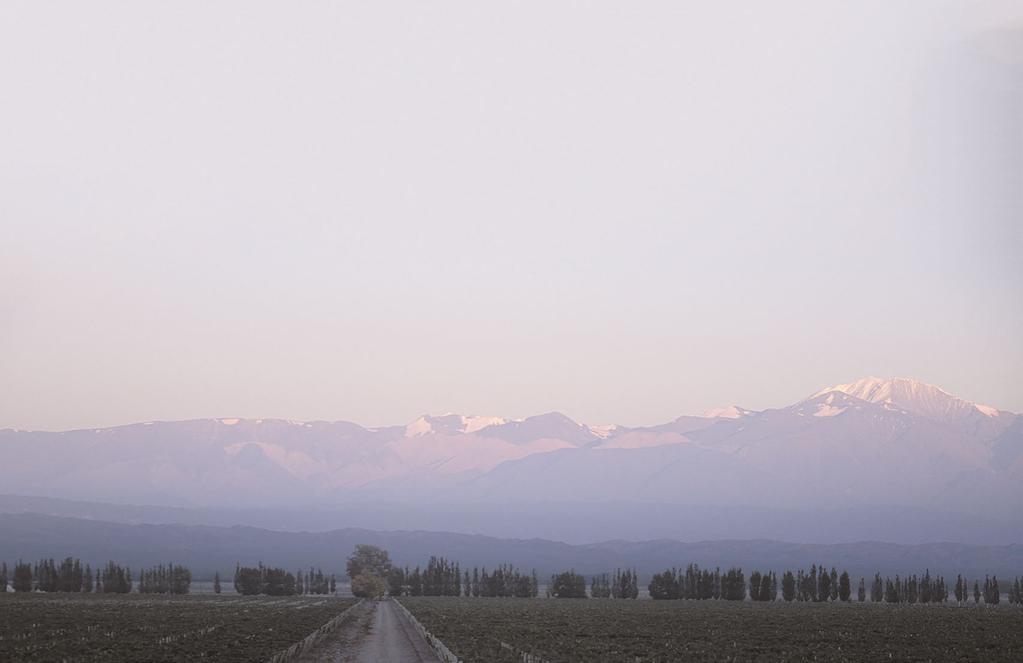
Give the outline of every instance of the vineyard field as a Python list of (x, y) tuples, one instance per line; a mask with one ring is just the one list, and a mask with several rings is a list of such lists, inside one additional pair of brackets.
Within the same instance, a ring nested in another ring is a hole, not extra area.
[(1008, 605), (995, 606), (775, 603), (704, 601), (487, 599), (406, 597), (400, 600), (422, 624), (467, 663), (520, 662), (522, 651), (554, 663), (612, 662), (645, 663), (685, 660), (718, 661), (807, 660), (828, 661), (873, 660), (927, 661), (950, 660), (1023, 661), (1023, 609)]
[(264, 661), (272, 654), (300, 640), (356, 602), (331, 596), (245, 597), (234, 595), (185, 596), (89, 594), (8, 594), (0, 597), (0, 660), (44, 662), (56, 661), (81, 662), (108, 661), (192, 661), (202, 659), (230, 662)]

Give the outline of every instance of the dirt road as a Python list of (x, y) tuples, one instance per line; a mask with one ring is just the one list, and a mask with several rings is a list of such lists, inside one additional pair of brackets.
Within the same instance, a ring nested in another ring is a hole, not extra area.
[(335, 663), (439, 663), (440, 660), (404, 615), (395, 606), (392, 600), (366, 601), (355, 610), (351, 621), (337, 630), (332, 636), (302, 657), (302, 663), (326, 662)]

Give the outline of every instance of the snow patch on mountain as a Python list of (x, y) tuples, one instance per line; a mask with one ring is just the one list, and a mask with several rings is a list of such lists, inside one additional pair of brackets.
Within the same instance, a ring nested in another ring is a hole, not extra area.
[(974, 407), (983, 414), (990, 417), (995, 417), (999, 416), (1000, 412), (998, 409), (986, 405), (978, 404), (974, 404)]
[(813, 415), (817, 417), (827, 417), (836, 416), (846, 411), (848, 407), (837, 407), (833, 405), (834, 399), (834, 395), (829, 393), (824, 402), (820, 403), (817, 410)]
[(850, 410), (859, 410), (865, 407), (869, 408), (876, 407), (887, 408), (887, 405), (870, 404), (858, 398), (839, 391), (826, 391), (784, 409), (799, 416), (825, 417), (834, 417)]
[(428, 417), (424, 415), (406, 426), (405, 431), (405, 437), (415, 437), (424, 435), (433, 432), (433, 427)]
[(508, 422), (503, 417), (485, 416), (474, 416), (462, 416), (462, 432), (467, 433), (473, 433), (482, 430), (491, 426), (502, 425)]
[(468, 416), (449, 413), (438, 416), (424, 415), (405, 427), (405, 437), (417, 437), (433, 433), (442, 434), (471, 434), (493, 426), (497, 426), (509, 423), (502, 417), (472, 415)]
[(704, 412), (701, 416), (707, 418), (717, 418), (736, 419), (751, 415), (754, 412), (736, 405), (731, 405), (725, 407), (713, 408)]
[(600, 439), (606, 439), (614, 434), (619, 428), (619, 426), (612, 424), (608, 425), (587, 425), (588, 431)]

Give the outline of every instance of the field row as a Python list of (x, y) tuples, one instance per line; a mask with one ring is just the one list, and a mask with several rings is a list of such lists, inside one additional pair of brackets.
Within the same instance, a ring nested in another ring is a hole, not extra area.
[(682, 660), (750, 661), (755, 660), (811, 660), (824, 661), (875, 660), (925, 661), (952, 660), (1023, 661), (1023, 611), (1014, 606), (993, 607), (921, 605), (776, 603), (709, 601), (547, 600), (438, 598), (409, 597), (400, 601), (436, 636), (467, 663), (515, 663), (521, 660), (518, 651), (533, 654), (553, 663), (616, 662), (662, 662)]
[(276, 598), (250, 597), (120, 595), (60, 595), (27, 594), (0, 596), (0, 661), (54, 661), (83, 662), (121, 660), (170, 661), (189, 661), (203, 658), (226, 662), (260, 661), (302, 639), (354, 603), (353, 599), (326, 598), (322, 596)]

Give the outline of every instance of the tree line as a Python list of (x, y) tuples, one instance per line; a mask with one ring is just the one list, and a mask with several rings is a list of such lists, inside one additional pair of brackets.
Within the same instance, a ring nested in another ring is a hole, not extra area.
[(166, 566), (161, 565), (153, 567), (140, 573), (138, 584), (139, 593), (174, 594), (185, 594), (189, 593), (192, 577), (191, 572), (185, 567), (171, 563)]
[(5, 563), (0, 563), (0, 589), (5, 590), (8, 583), (15, 592), (30, 592), (35, 591), (48, 592), (85, 593), (127, 593), (132, 591), (134, 585), (130, 568), (111, 561), (105, 566), (94, 571), (89, 564), (83, 564), (80, 559), (68, 557), (58, 563), (52, 558), (39, 560), (35, 565), (19, 560), (10, 571)]
[[(808, 570), (784, 571), (780, 583), (774, 571), (752, 571), (747, 582), (743, 569), (734, 566), (723, 573), (719, 567), (713, 570), (700, 568), (698, 564), (689, 564), (685, 569), (673, 568), (653, 575), (647, 587), (650, 597), (656, 600), (701, 600), (760, 601), (850, 602), (854, 600), (852, 580), (848, 572), (815, 564)], [(943, 603), (949, 600), (949, 587), (944, 577), (926, 571), (921, 575), (886, 577), (876, 573), (868, 593), (865, 579), (861, 577), (855, 592), (855, 601), (862, 602), (889, 603)], [(588, 594), (584, 577), (572, 570), (552, 575), (547, 594), (552, 598), (638, 598), (635, 570), (592, 576)], [(955, 587), (955, 600), (959, 603), (981, 603), (996, 605), (1002, 600), (997, 576), (985, 577), (983, 584), (975, 580), (971, 590), (969, 581), (958, 575)], [(1023, 578), (1016, 578), (1009, 586), (1008, 602), (1023, 606)]]
[[(652, 598), (662, 600), (707, 600), (711, 599), (742, 600), (746, 598), (746, 580), (741, 568), (734, 567), (723, 573), (717, 567), (713, 570), (700, 568), (698, 564), (689, 564), (684, 570), (673, 568), (653, 576), (648, 586), (648, 592)], [(753, 572), (750, 579), (750, 595), (757, 600), (765, 600), (772, 590), (777, 594), (777, 582), (773, 573), (765, 573)]]
[[(301, 570), (293, 573), (279, 567), (266, 567), (261, 562), (255, 567), (244, 567), (237, 563), (234, 578), (234, 587), (237, 593), (244, 595), (259, 595), (284, 596), (310, 594), (332, 594), (336, 592), (336, 580), (334, 575), (325, 575), (322, 570), (310, 568), (305, 576)], [(219, 584), (219, 578), (215, 578), (215, 584)]]
[[(590, 596), (594, 598), (626, 598), (633, 599), (637, 598), (639, 593), (638, 580), (638, 574), (635, 569), (623, 571), (617, 569), (613, 575), (606, 573), (598, 575), (592, 577), (590, 587)], [(551, 582), (552, 587), (556, 586), (557, 574)], [(554, 592), (550, 591), (552, 597)]]
[[(975, 604), (979, 604), (982, 598), (985, 604), (998, 604), (1001, 600), (999, 584), (996, 576), (985, 576), (984, 585), (980, 585), (979, 581), (974, 581), (972, 592), (972, 597)], [(956, 602), (967, 603), (971, 597), (969, 581), (959, 576), (955, 587)], [(1023, 604), (1023, 593), (1021, 593), (1021, 578), (1017, 577), (1013, 583), (1009, 585), (1008, 600), (1010, 604)]]
[(387, 592), (393, 596), (435, 596), (512, 597), (528, 598), (538, 596), (538, 581), (535, 571), (528, 575), (509, 565), (500, 565), (489, 572), (484, 568), (474, 567), (471, 574), (468, 569), (462, 572), (458, 563), (453, 563), (442, 557), (431, 556), (424, 571), (418, 566), (410, 572), (409, 567), (391, 567), (387, 574)]
[[(739, 566), (727, 570), (702, 568), (697, 564), (690, 564), (683, 569), (675, 567), (653, 575), (647, 587), (650, 597), (659, 600), (707, 600), (750, 601), (853, 602), (854, 590), (850, 573), (812, 563), (809, 570), (784, 571), (780, 580), (774, 571), (753, 570), (748, 578)], [(487, 568), (462, 571), (459, 563), (432, 555), (424, 569), (418, 566), (412, 570), (392, 565), (387, 551), (375, 546), (359, 544), (348, 560), (347, 568), (355, 596), (379, 596), (385, 593), (396, 596), (536, 597), (539, 593), (536, 571), (528, 575), (510, 565), (500, 565), (488, 573)], [(619, 570), (591, 576), (588, 590), (586, 577), (573, 570), (553, 574), (546, 589), (547, 597), (559, 598), (636, 599), (639, 594), (639, 576), (635, 569)], [(927, 569), (922, 575), (888, 578), (876, 573), (869, 592), (870, 602), (907, 603), (940, 603), (948, 600), (948, 586), (943, 576), (932, 576)], [(997, 604), (1000, 599), (997, 577), (985, 578), (983, 591), (978, 581), (974, 583), (974, 602)], [(1009, 588), (1009, 602), (1023, 605), (1023, 579), (1017, 578)], [(956, 600), (963, 603), (968, 599), (969, 583), (960, 576), (956, 583)], [(860, 578), (854, 595), (857, 601), (866, 603), (868, 595), (865, 578)]]
[(535, 570), (528, 574), (509, 564), (501, 564), (489, 571), (485, 568), (473, 567), (471, 574), (468, 568), (463, 571), (461, 565), (443, 557), (431, 556), (424, 568), (418, 566), (413, 569), (392, 564), (387, 551), (373, 545), (357, 544), (353, 553), (347, 560), (347, 574), (351, 580), (352, 593), (358, 597), (376, 597), (386, 593), (392, 596), (454, 596), (477, 597), (512, 597), (529, 598), (538, 596), (539, 584)]
[[(741, 568), (733, 568), (722, 574), (718, 568), (712, 571), (690, 564), (683, 573), (677, 569), (670, 569), (653, 576), (647, 590), (653, 599), (713, 599), (736, 600), (773, 601), (779, 599), (779, 583), (774, 572), (753, 571), (747, 584)], [(848, 602), (853, 600), (852, 580), (848, 572), (815, 564), (808, 570), (784, 571), (780, 585), (780, 598), (784, 601), (826, 602), (837, 601)], [(939, 603), (949, 600), (949, 588), (943, 575), (932, 576), (928, 569), (921, 575), (886, 577), (876, 574), (871, 584), (869, 598), (871, 602), (904, 603)], [(997, 577), (985, 578), (983, 590), (978, 582), (974, 582), (973, 599), (976, 604), (983, 598), (985, 603), (996, 604), (1001, 600)], [(955, 587), (956, 601), (962, 603), (969, 601), (969, 582), (959, 575)], [(1018, 578), (1010, 589), (1010, 601), (1023, 604), (1023, 592)], [(856, 591), (856, 601), (867, 602), (868, 594), (865, 579), (860, 578)]]
[[(136, 580), (130, 568), (112, 561), (94, 571), (89, 564), (83, 564), (80, 559), (69, 557), (59, 562), (51, 558), (33, 564), (20, 560), (10, 569), (5, 562), (0, 562), (0, 595), (9, 585), (16, 592), (130, 593), (134, 590), (149, 594), (189, 594), (193, 573), (187, 568), (178, 564), (158, 565), (140, 571)], [(242, 567), (239, 563), (235, 573), (235, 590), (242, 594), (298, 595), (305, 594), (332, 594), (336, 592), (336, 577), (311, 567), (305, 575), (301, 570), (294, 574), (275, 568), (268, 568), (260, 564), (256, 567)], [(216, 572), (213, 583), (214, 593), (221, 593), (220, 575)]]
[[(845, 570), (840, 575), (834, 566), (828, 571), (824, 565), (813, 564), (809, 572), (799, 569), (795, 575), (790, 571), (784, 572), (781, 583), (782, 597), (784, 601), (829, 602), (837, 600), (847, 602), (851, 600), (852, 591), (850, 576)], [(858, 588), (857, 597), (860, 601), (865, 600), (865, 581), (861, 578)]]

